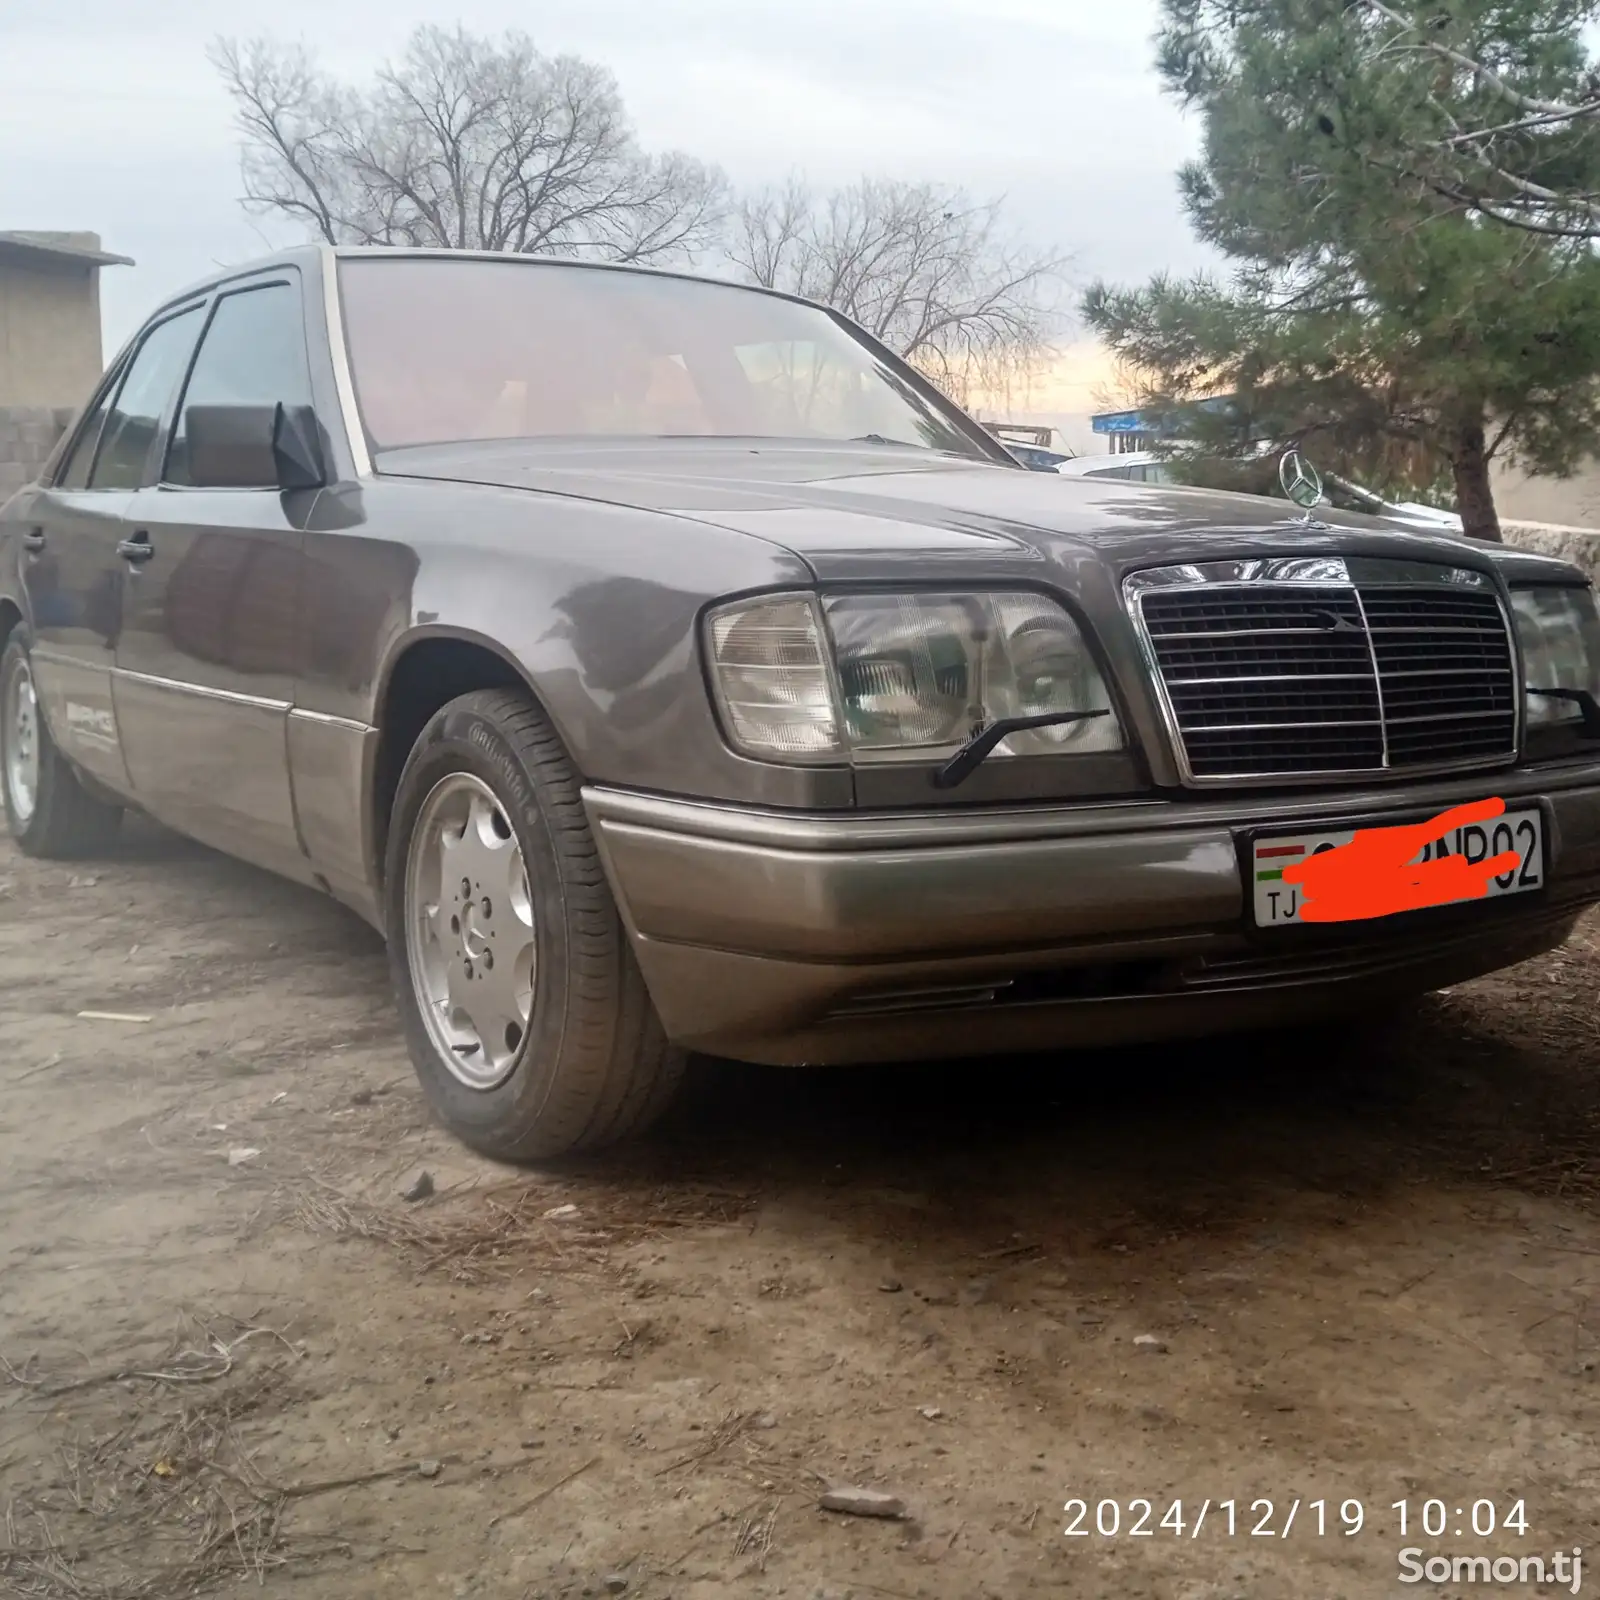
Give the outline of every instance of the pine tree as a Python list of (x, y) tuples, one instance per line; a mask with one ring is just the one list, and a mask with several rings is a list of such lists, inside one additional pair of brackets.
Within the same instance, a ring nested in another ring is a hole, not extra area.
[[(1416, 152), (1453, 137), (1450, 128), (1483, 129), (1504, 92), (1553, 103), (1581, 99), (1593, 75), (1582, 33), (1600, 6), (1566, 0), (1256, 0), (1164, 0), (1158, 64), (1169, 88), (1204, 119), (1203, 156), (1179, 175), (1185, 205), (1196, 231), (1232, 263), (1229, 278), (1157, 279), (1135, 291), (1095, 284), (1084, 299), (1085, 320), (1148, 382), (1147, 405), (1175, 420), (1202, 450), (1248, 461), (1264, 444), (1310, 443), (1316, 458), (1384, 490), (1428, 493), (1448, 482), (1469, 535), (1498, 540), (1490, 462), (1509, 455), (1536, 472), (1563, 475), (1600, 448), (1600, 253), (1582, 231), (1512, 226), (1417, 170)], [(1600, 186), (1600, 121), (1577, 128), (1568, 120), (1552, 130), (1546, 162), (1535, 129), (1519, 137), (1522, 168), (1561, 180), (1575, 194)], [(1198, 411), (1196, 401), (1231, 394), (1229, 406)], [(1484, 88), (1485, 61), (1498, 88)]]

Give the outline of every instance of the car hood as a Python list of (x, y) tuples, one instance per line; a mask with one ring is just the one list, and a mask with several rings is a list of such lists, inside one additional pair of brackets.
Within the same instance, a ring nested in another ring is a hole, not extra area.
[(1287, 553), (1414, 556), (1484, 568), (1495, 559), (1488, 546), (1422, 530), (1401, 530), (1374, 519), (1321, 510), (1309, 524), (1293, 506), (1256, 496), (1068, 477), (911, 449), (863, 445), (793, 445), (754, 440), (560, 444), (510, 441), (413, 447), (379, 453), (374, 466), (383, 475), (501, 486), (684, 516), (756, 536), (792, 550), (823, 579), (990, 574), (1052, 576), (1046, 569), (1092, 569), (1106, 577), (1151, 564)]

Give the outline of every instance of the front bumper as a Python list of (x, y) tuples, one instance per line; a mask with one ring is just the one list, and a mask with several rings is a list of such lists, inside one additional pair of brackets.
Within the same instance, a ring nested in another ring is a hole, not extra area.
[[(1124, 801), (955, 813), (800, 815), (679, 801), (601, 787), (584, 790), (585, 804), (634, 950), (669, 1036), (686, 1047), (747, 1060), (786, 1064), (894, 1059), (1189, 1036), (1292, 1022), (1348, 1008), (1355, 990), (1364, 1001), (1443, 987), (1559, 945), (1582, 908), (1600, 899), (1600, 762), (1338, 794)], [(1547, 887), (1535, 893), (1378, 921), (1265, 935), (1250, 930), (1238, 843), (1250, 829), (1405, 821), (1485, 796), (1539, 801), (1546, 815)]]

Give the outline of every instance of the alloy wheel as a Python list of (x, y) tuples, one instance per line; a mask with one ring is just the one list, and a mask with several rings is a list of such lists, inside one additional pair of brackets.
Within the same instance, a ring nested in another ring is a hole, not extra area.
[(406, 870), (405, 923), (407, 959), (418, 1007), (432, 1043), (452, 1075), (469, 1088), (489, 1091), (505, 1081), (516, 1064), (530, 1025), (538, 948), (525, 855), (500, 803), (488, 785), (470, 773), (456, 772), (440, 780), (424, 799), (409, 844)]
[(28, 664), (23, 658), (16, 661), (0, 699), (0, 752), (3, 756), (6, 790), (12, 813), (18, 824), (27, 825), (36, 807), (40, 775), (40, 725), (37, 698)]

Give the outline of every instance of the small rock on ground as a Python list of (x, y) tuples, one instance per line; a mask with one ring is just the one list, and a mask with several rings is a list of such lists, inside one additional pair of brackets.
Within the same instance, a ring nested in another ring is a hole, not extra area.
[(1165, 1341), (1157, 1336), (1150, 1334), (1141, 1334), (1132, 1339), (1135, 1349), (1148, 1353), (1165, 1353), (1168, 1347)]
[(404, 1202), (415, 1203), (427, 1199), (435, 1193), (435, 1183), (431, 1173), (424, 1170), (415, 1174), (400, 1191), (400, 1197)]
[(882, 1518), (902, 1518), (905, 1514), (905, 1503), (900, 1497), (874, 1489), (852, 1486), (840, 1486), (827, 1490), (821, 1497), (819, 1504), (824, 1509), (851, 1515)]

